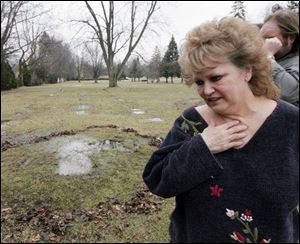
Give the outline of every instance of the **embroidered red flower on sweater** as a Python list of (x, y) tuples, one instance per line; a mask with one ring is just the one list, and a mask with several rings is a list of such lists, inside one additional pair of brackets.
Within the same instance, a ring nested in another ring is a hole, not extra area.
[(243, 227), (243, 231), (244, 235), (237, 231), (235, 231), (229, 236), (233, 239), (241, 243), (270, 243), (272, 239), (260, 239), (260, 242), (259, 240), (257, 227), (256, 226), (253, 230), (250, 226), (249, 222), (253, 221), (252, 212), (251, 210), (245, 209), (245, 211), (241, 214), (241, 218), (238, 211), (231, 210), (226, 208), (226, 214), (231, 220), (235, 220), (239, 221), (242, 225)]
[(233, 234), (231, 236), (232, 239), (236, 240), (241, 243), (245, 243), (246, 239), (240, 232), (233, 232)]
[(216, 184), (216, 185), (210, 187), (210, 191), (211, 191), (210, 195), (214, 197), (219, 197), (221, 196), (221, 192), (223, 192), (223, 188), (219, 187), (220, 186)]
[(247, 209), (243, 212), (245, 213), (242, 213), (240, 218), (244, 221), (251, 222), (253, 220), (252, 215), (252, 211)]

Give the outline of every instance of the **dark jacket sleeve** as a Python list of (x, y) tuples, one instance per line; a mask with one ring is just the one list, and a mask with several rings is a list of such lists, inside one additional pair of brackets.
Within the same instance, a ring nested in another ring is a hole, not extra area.
[(180, 127), (182, 121), (179, 117), (175, 122), (173, 128), (168, 134), (165, 140), (159, 149), (153, 153), (144, 170), (143, 174), (143, 178), (150, 191), (155, 194), (162, 197), (173, 197), (188, 191), (210, 178), (212, 176), (219, 174), (223, 168), (211, 153), (200, 135), (196, 135), (189, 139), (188, 136)]

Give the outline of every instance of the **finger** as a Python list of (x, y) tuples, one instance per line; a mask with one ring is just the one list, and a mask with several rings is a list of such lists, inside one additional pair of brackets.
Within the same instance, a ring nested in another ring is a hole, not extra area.
[(273, 37), (272, 40), (273, 40), (277, 43), (278, 43), (282, 44), (281, 40), (277, 37)]
[(228, 133), (232, 134), (244, 131), (248, 129), (248, 126), (244, 124), (239, 124), (241, 125), (237, 125), (232, 127), (227, 130)]
[(229, 142), (238, 141), (246, 137), (247, 135), (247, 133), (243, 132), (241, 133), (237, 133), (230, 135), (229, 140), (231, 141)]
[(237, 141), (233, 141), (227, 144), (229, 150), (229, 148), (236, 148), (241, 147), (244, 143), (244, 141), (242, 140), (235, 140)]
[(220, 126), (222, 126), (226, 129), (230, 129), (230, 128), (239, 124), (240, 124), (240, 121), (236, 120), (232, 121), (225, 123)]

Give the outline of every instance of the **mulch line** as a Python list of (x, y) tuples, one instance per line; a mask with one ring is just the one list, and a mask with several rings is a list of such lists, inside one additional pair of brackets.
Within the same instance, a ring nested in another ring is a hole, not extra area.
[[(90, 129), (101, 128), (112, 128), (119, 129), (119, 127), (115, 125), (110, 124), (108, 125), (95, 125), (89, 126), (82, 130), (66, 130), (58, 132), (53, 132), (48, 135), (36, 137), (32, 139), (25, 143), (19, 143), (15, 141), (11, 138), (6, 138), (2, 143), (2, 139), (1, 142), (1, 152), (11, 148), (13, 148), (21, 146), (25, 144), (32, 144), (50, 140), (53, 137), (75, 135), (78, 133), (86, 131)], [(163, 140), (160, 138), (148, 135), (144, 135), (139, 133), (135, 129), (131, 128), (124, 128), (123, 127), (122, 132), (130, 133), (134, 133), (134, 135), (139, 137), (146, 138), (150, 140), (148, 144), (151, 146), (159, 147), (161, 144)]]

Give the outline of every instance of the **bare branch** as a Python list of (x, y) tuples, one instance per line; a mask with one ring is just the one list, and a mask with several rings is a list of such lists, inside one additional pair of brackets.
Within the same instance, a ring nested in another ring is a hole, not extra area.
[(95, 31), (95, 32), (99, 38), (99, 42), (102, 49), (103, 54), (104, 58), (106, 64), (108, 64), (108, 55), (106, 51), (105, 46), (104, 40), (101, 28), (94, 11), (93, 10), (89, 4), (88, 1), (85, 1), (86, 5), (94, 20), (97, 26), (97, 28), (91, 25), (90, 25)]
[[(146, 30), (149, 24), (149, 20), (150, 20), (157, 7), (157, 2), (153, 1), (151, 2), (144, 19), (141, 21), (137, 21), (138, 5), (135, 1), (131, 1), (130, 12), (130, 18), (129, 20), (130, 26), (126, 36), (125, 28), (121, 23), (122, 29), (117, 28), (120, 26), (116, 22), (116, 13), (115, 8), (114, 1), (108, 1), (108, 10), (105, 6), (104, 1), (101, 2), (102, 15), (97, 16), (90, 4), (86, 0), (85, 2), (87, 7), (96, 25), (90, 23), (89, 21), (80, 21), (93, 29), (103, 52), (103, 56), (107, 67), (107, 69), (110, 79), (110, 86), (116, 86), (116, 82), (131, 54), (137, 45), (140, 41)], [(121, 62), (118, 69), (115, 67), (114, 60), (115, 56), (120, 50), (124, 50), (125, 47), (127, 49), (125, 56)], [(100, 26), (99, 20), (103, 20), (105, 26)]]

